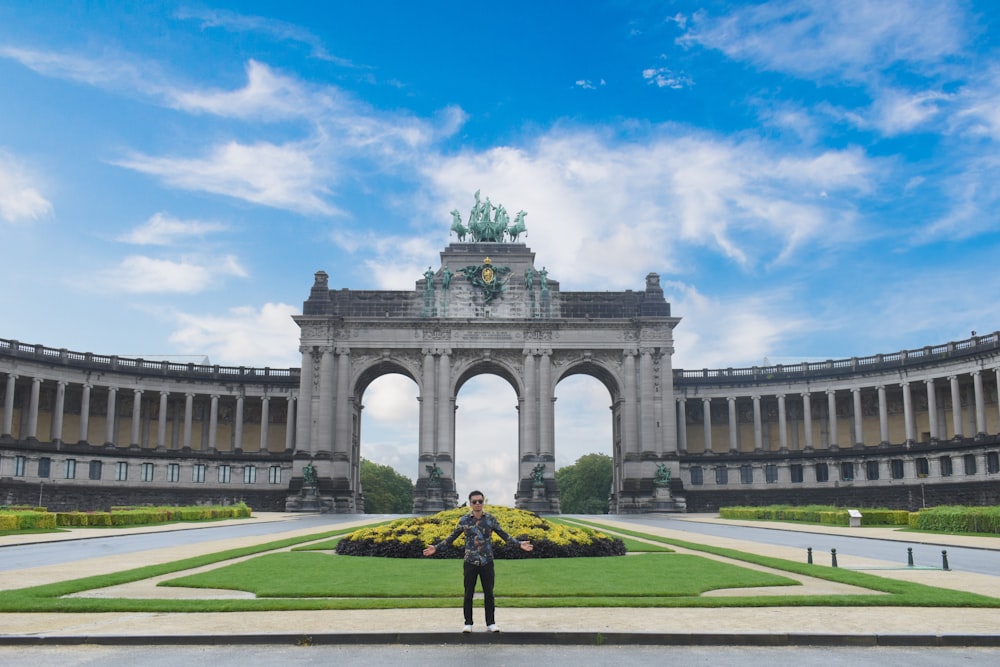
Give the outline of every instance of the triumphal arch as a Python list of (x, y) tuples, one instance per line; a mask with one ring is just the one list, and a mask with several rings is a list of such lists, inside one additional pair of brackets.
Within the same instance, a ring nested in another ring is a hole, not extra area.
[(554, 426), (555, 387), (563, 378), (580, 373), (594, 377), (608, 389), (611, 409), (614, 469), (610, 512), (679, 511), (685, 509), (678, 463), (676, 413), (672, 373), (673, 330), (680, 320), (672, 316), (656, 273), (646, 275), (644, 289), (615, 292), (566, 291), (519, 238), (526, 231), (524, 210), (510, 220), (504, 206), (480, 199), (478, 191), (466, 224), (455, 210), (451, 229), (458, 239), (441, 252), (439, 266), (429, 268), (410, 291), (331, 289), (328, 273), (319, 270), (300, 317), (302, 364), (296, 433), (296, 476), (290, 488), (287, 508), (347, 512), (363, 511), (363, 490), (360, 483), (362, 396), (372, 380), (390, 372), (405, 375), (417, 384), (419, 395), (419, 461), (414, 510), (427, 513), (457, 505), (455, 478), (455, 397), (465, 382), (479, 374), (494, 374), (509, 382), (517, 397), (519, 482), (515, 497), (517, 507), (544, 512), (559, 512), (559, 493), (555, 477), (556, 432)]

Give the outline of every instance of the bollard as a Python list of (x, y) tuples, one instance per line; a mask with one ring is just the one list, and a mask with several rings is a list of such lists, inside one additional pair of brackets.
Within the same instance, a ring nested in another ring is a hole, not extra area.
[(809, 564), (813, 564), (813, 559), (812, 548), (810, 547), (808, 548), (807, 549), (807, 563)]
[(907, 549), (908, 553), (908, 564), (907, 562), (908, 567), (914, 567), (913, 552), (913, 551), (912, 547), (911, 547)]
[(948, 562), (947, 551), (942, 549), (942, 569), (946, 571), (950, 570)]
[(838, 567), (836, 550), (834, 547), (832, 550), (831, 548), (832, 566), (834, 568)]

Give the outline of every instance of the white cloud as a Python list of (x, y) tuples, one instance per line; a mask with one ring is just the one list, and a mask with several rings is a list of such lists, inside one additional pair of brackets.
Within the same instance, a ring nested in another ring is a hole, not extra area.
[(258, 309), (250, 306), (233, 308), (223, 315), (201, 315), (182, 313), (177, 315), (177, 327), (168, 339), (183, 353), (208, 356), (212, 362), (222, 365), (242, 365), (258, 367), (286, 368), (302, 366), (297, 344), (299, 329), (291, 317), (301, 312), (293, 306), (281, 303), (266, 303)]
[(13, 223), (32, 221), (51, 215), (53, 209), (52, 205), (40, 191), (35, 178), (29, 174), (27, 169), (10, 155), (0, 149), (0, 219)]
[(965, 40), (964, 20), (961, 5), (937, 0), (860, 0), (833, 2), (822, 0), (781, 0), (739, 8), (726, 16), (713, 17), (701, 11), (694, 16), (691, 30), (678, 41), (684, 45), (698, 44), (721, 51), (733, 59), (749, 61), (763, 68), (809, 77), (823, 77), (831, 74), (857, 81), (870, 79), (873, 74), (901, 63), (920, 70), (935, 68), (941, 59), (960, 52)]
[(646, 68), (642, 72), (643, 78), (651, 85), (655, 85), (660, 88), (664, 88), (679, 89), (687, 87), (693, 84), (692, 79), (683, 73), (676, 73), (666, 67)]
[(203, 157), (158, 157), (136, 153), (114, 164), (158, 177), (170, 186), (228, 196), (267, 206), (310, 214), (333, 215), (338, 210), (325, 200), (327, 175), (326, 170), (317, 164), (314, 147), (291, 143), (282, 145), (260, 142), (250, 145), (231, 142), (216, 147)]
[(623, 143), (593, 132), (556, 131), (521, 149), (502, 147), (479, 153), (468, 152), (426, 161), (423, 174), (434, 194), (428, 206), (441, 216), (487, 183), (489, 197), (511, 210), (528, 210), (526, 242), (543, 256), (554, 281), (572, 276), (580, 287), (634, 288), (634, 276), (644, 271), (679, 272), (685, 269), (682, 257), (690, 246), (706, 246), (747, 267), (785, 260), (806, 243), (835, 244), (850, 238), (856, 221), (854, 196), (867, 193), (877, 172), (872, 162), (858, 149), (822, 150), (793, 156), (763, 142), (721, 139), (672, 127), (653, 132), (641, 143)]
[(136, 255), (127, 257), (115, 267), (104, 271), (99, 276), (98, 284), (102, 289), (110, 292), (140, 294), (163, 293), (197, 293), (208, 289), (219, 276), (229, 276), (246, 277), (246, 273), (234, 257), (229, 256), (218, 258), (184, 259), (179, 262)]
[(213, 232), (223, 231), (228, 228), (220, 223), (195, 220), (180, 220), (163, 213), (156, 213), (141, 225), (118, 237), (117, 241), (139, 245), (160, 245), (165, 246), (172, 245), (176, 242), (190, 237), (201, 237)]
[(231, 91), (198, 91), (176, 90), (172, 102), (173, 107), (192, 113), (208, 113), (224, 117), (278, 119), (308, 117), (315, 113), (309, 91), (299, 82), (293, 78), (281, 75), (265, 65), (252, 60), (246, 66), (247, 84), (242, 88)]
[(14, 60), (43, 76), (74, 81), (100, 88), (129, 92), (138, 92), (149, 95), (159, 95), (164, 91), (159, 84), (155, 65), (144, 61), (141, 66), (137, 65), (134, 58), (111, 55), (103, 55), (99, 57), (90, 57), (72, 54), (5, 46), (0, 46), (0, 56)]

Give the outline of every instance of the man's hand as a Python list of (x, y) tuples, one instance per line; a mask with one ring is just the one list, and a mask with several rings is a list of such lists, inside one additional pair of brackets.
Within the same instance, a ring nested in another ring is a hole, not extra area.
[(436, 553), (436, 547), (432, 545), (427, 547), (423, 551), (423, 556), (427, 557), (432, 556)]
[(533, 550), (533, 546), (530, 542), (526, 541), (522, 541), (524, 542), (519, 542), (519, 545), (522, 550), (527, 551), (529, 552)]

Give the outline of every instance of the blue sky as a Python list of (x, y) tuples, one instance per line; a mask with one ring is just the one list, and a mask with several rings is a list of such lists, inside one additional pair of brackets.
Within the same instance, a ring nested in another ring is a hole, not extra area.
[[(996, 45), (998, 12), (992, 2), (907, 1), (647, 2), (85, 3), (0, 1), (0, 217), (6, 285), (0, 292), (0, 337), (83, 351), (279, 367), (300, 365), (294, 322), (316, 270), (327, 270), (333, 288), (409, 289), (448, 242), (449, 210), (466, 210), (477, 188), (510, 210), (528, 210), (526, 242), (565, 290), (642, 289), (646, 272), (659, 272), (674, 314), (683, 318), (676, 332), (675, 368), (718, 367), (858, 356), (935, 344), (997, 329), (1000, 240), (1000, 57)], [(463, 473), (469, 478), (512, 479), (513, 392), (501, 381), (483, 376), (460, 394), (459, 440), (479, 442)], [(413, 384), (386, 378), (366, 394), (365, 454), (415, 476)], [(596, 381), (575, 378), (559, 386), (559, 464), (591, 451), (609, 451), (608, 396)], [(510, 395), (492, 446), (461, 424), (462, 415), (488, 409), (498, 391)], [(490, 496), (506, 502), (511, 481)]]

